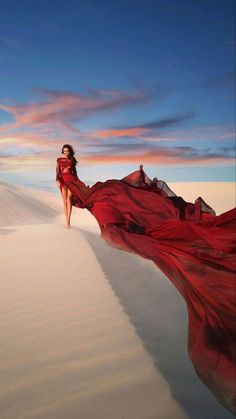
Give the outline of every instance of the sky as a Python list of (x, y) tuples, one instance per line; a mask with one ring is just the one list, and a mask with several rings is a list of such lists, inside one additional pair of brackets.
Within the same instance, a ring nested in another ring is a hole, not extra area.
[(55, 182), (56, 157), (61, 156), (62, 145), (68, 143), (73, 146), (78, 163), (77, 172), (80, 179), (89, 184), (108, 179), (119, 179), (138, 169), (141, 163), (148, 176), (171, 182), (219, 181), (230, 182), (235, 181), (235, 0), (120, 0), (116, 2), (101, 0), (0, 0), (0, 181), (51, 191), (57, 189)]

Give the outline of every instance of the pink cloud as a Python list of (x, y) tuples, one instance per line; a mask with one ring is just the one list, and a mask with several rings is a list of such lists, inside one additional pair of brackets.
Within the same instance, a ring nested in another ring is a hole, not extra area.
[(97, 137), (103, 139), (105, 139), (115, 137), (138, 137), (148, 131), (147, 129), (138, 127), (136, 128), (131, 128), (133, 127), (129, 128), (111, 129), (109, 129), (91, 132), (91, 137)]
[[(165, 122), (165, 119), (161, 120), (129, 127), (115, 127), (86, 133), (87, 136), (91, 138), (106, 139), (127, 137), (134, 138), (134, 137), (148, 141), (154, 141), (158, 142), (162, 141), (166, 141), (176, 142), (181, 140), (186, 141), (203, 140), (201, 141), (214, 140), (228, 140), (235, 138), (235, 132), (231, 126), (215, 124), (217, 125), (199, 126), (194, 126), (189, 129), (183, 130), (175, 129), (174, 131), (169, 129), (168, 122), (171, 126), (172, 119), (170, 118), (166, 120), (165, 132), (160, 131)], [(179, 119), (177, 118), (172, 118), (176, 121)]]
[(41, 89), (40, 92), (44, 100), (34, 103), (15, 105), (8, 105), (0, 104), (0, 109), (11, 114), (16, 121), (11, 124), (6, 124), (0, 127), (0, 131), (5, 131), (22, 127), (39, 127), (46, 124), (61, 126), (73, 132), (80, 132), (76, 128), (71, 125), (72, 122), (79, 121), (102, 111), (110, 111), (115, 109), (119, 109), (128, 105), (136, 103), (143, 103), (150, 100), (150, 93), (146, 91), (140, 91), (126, 92), (119, 90), (98, 91), (90, 89), (87, 96), (75, 93), (50, 91)]
[(196, 150), (188, 148), (180, 147), (173, 149), (155, 149), (135, 154), (126, 154), (104, 153), (85, 155), (81, 156), (81, 162), (85, 162), (91, 164), (103, 164), (135, 163), (139, 164), (146, 163), (150, 164), (171, 165), (214, 165), (218, 164), (225, 165), (234, 164), (234, 157), (227, 157), (223, 155), (200, 155), (202, 154), (197, 155)]

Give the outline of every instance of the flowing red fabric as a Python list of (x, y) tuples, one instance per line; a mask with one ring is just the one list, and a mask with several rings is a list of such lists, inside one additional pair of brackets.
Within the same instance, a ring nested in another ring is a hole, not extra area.
[(235, 285), (236, 273), (235, 241), (236, 221), (236, 208), (217, 216), (214, 211), (200, 197), (193, 203), (186, 202), (172, 191), (165, 182), (156, 179), (150, 180), (144, 171), (143, 167), (120, 180), (114, 179), (96, 183), (90, 187), (85, 185), (75, 173), (63, 173), (64, 160), (60, 167), (60, 160), (57, 169), (57, 177), (60, 181), (60, 188), (64, 184), (72, 191), (72, 206), (88, 209), (96, 219), (101, 229), (101, 237), (114, 246), (152, 260), (165, 274), (182, 295), (186, 303), (188, 312), (188, 353), (197, 374), (224, 407), (234, 414), (236, 413), (236, 315), (236, 289)]

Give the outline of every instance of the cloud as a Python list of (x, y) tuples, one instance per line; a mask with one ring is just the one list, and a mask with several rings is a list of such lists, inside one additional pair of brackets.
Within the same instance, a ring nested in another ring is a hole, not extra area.
[(174, 117), (174, 116), (167, 118), (163, 118), (163, 119), (150, 122), (149, 122), (138, 126), (144, 128), (156, 129), (165, 128), (179, 123), (187, 119), (191, 118), (196, 115), (195, 114), (194, 112), (188, 112), (187, 114), (182, 116), (178, 116)]
[[(194, 167), (201, 166), (207, 167), (215, 165), (220, 166), (234, 166), (233, 149), (223, 148), (219, 150), (208, 148), (201, 151), (193, 147), (174, 147), (170, 148), (164, 147), (151, 147), (147, 149), (146, 144), (120, 144), (114, 143), (103, 145), (106, 150), (99, 150), (89, 153), (86, 149), (75, 156), (79, 159), (80, 167), (118, 164), (116, 165), (136, 163), (138, 167), (141, 164), (147, 165), (174, 166), (190, 166)], [(49, 172), (55, 167), (56, 160), (55, 151), (44, 149), (39, 150), (33, 149), (22, 149), (20, 155), (18, 152), (14, 153), (3, 148), (3, 150), (0, 149), (0, 167), (2, 172), (18, 173)]]
[(61, 92), (43, 89), (35, 89), (40, 95), (41, 100), (37, 102), (26, 104), (8, 105), (0, 104), (0, 109), (11, 114), (14, 118), (15, 122), (1, 126), (0, 131), (6, 131), (23, 127), (39, 128), (46, 125), (61, 127), (73, 133), (81, 133), (78, 129), (73, 126), (73, 122), (77, 122), (103, 111), (112, 111), (120, 109), (130, 105), (147, 103), (152, 97), (152, 92), (148, 90), (126, 92), (119, 90), (96, 90), (91, 88), (87, 88), (88, 92), (87, 96), (77, 93)]
[[(192, 147), (157, 148), (156, 147), (145, 151), (143, 145), (137, 146), (135, 151), (138, 152), (127, 153), (127, 151), (132, 151), (131, 148), (124, 145), (120, 145), (117, 149), (113, 146), (114, 153), (100, 152), (101, 153), (83, 155), (81, 158), (81, 162), (85, 162), (91, 164), (100, 164), (104, 163), (106, 164), (135, 163), (140, 164), (144, 163), (166, 165), (188, 165), (192, 166), (205, 165), (214, 165), (218, 164), (225, 165), (234, 165), (234, 157), (229, 154), (228, 150), (221, 150), (217, 152), (210, 149), (200, 151)], [(125, 154), (118, 154), (123, 153)]]
[(188, 129), (176, 129), (172, 131), (168, 129), (165, 133), (157, 133), (154, 135), (150, 135), (146, 136), (146, 139), (155, 139), (159, 140), (162, 138), (167, 141), (178, 141), (182, 140), (195, 141), (200, 142), (198, 141), (207, 142), (212, 141), (231, 140), (235, 141), (235, 131), (234, 127), (226, 124), (211, 124), (213, 125), (192, 126)]
[[(53, 137), (49, 135), (40, 135), (36, 134), (32, 131), (33, 132), (26, 132), (9, 135), (0, 134), (0, 157), (24, 156), (29, 155), (33, 158), (35, 156), (40, 153), (44, 154), (45, 156), (49, 155), (53, 156), (57, 155), (59, 156), (61, 152), (62, 145), (68, 142), (68, 138), (64, 137)], [(74, 148), (76, 153), (82, 149), (87, 148), (87, 145), (86, 141), (78, 143), (79, 142), (70, 139), (70, 143)]]
[(34, 153), (27, 154), (27, 152), (23, 155), (14, 155), (10, 154), (0, 155), (0, 164), (1, 172), (10, 173), (30, 173), (39, 172), (43, 173), (51, 168), (55, 166), (55, 158), (51, 156), (46, 154), (46, 152), (34, 151)]
[(125, 139), (130, 142), (132, 139), (143, 140), (146, 144), (151, 143), (157, 144), (161, 142), (172, 143), (172, 142), (185, 143), (192, 143), (200, 141), (204, 143), (221, 141), (226, 141), (230, 142), (235, 141), (235, 131), (233, 126), (221, 124), (217, 124), (198, 126), (193, 126), (188, 129), (171, 129), (173, 125), (177, 125), (182, 122), (191, 118), (195, 115), (194, 112), (189, 112), (184, 115), (176, 116), (169, 116), (168, 118), (164, 118), (140, 124), (129, 126), (107, 128), (107, 129), (96, 131), (96, 130), (84, 133), (87, 137), (87, 140), (94, 139), (94, 145), (99, 144), (105, 144), (104, 140), (108, 141), (117, 138)]
[[(234, 133), (232, 127), (220, 124), (200, 126), (194, 126), (189, 129), (182, 129), (178, 126), (183, 122), (195, 117), (195, 113), (190, 111), (180, 115), (173, 114), (166, 117), (153, 119), (135, 124), (109, 127), (99, 130), (81, 131), (72, 124), (102, 112), (109, 112), (129, 106), (144, 104), (149, 102), (155, 95), (147, 89), (138, 89), (128, 92), (117, 90), (96, 90), (88, 86), (85, 94), (39, 89), (35, 89), (38, 99), (31, 103), (21, 104), (14, 104), (10, 103), (0, 105), (0, 109), (11, 114), (14, 118), (14, 122), (0, 126), (0, 165), (3, 170), (17, 172), (50, 169), (55, 162), (55, 156), (60, 155), (61, 147), (64, 143), (72, 143), (77, 155), (79, 147), (80, 161), (81, 166), (98, 165), (140, 163), (176, 166), (234, 165), (232, 150), (226, 145), (231, 144)], [(199, 140), (212, 147), (200, 149)], [(217, 146), (216, 140), (224, 141), (224, 148)], [(196, 142), (196, 147), (190, 146)], [(18, 130), (13, 133), (13, 129)], [(163, 148), (159, 144), (164, 144)]]
[(55, 144), (55, 143), (52, 138), (43, 136), (37, 135), (33, 133), (27, 133), (29, 132), (25, 133), (19, 133), (12, 135), (0, 135), (0, 149), (4, 148), (7, 145), (12, 146), (17, 148), (17, 147), (25, 145), (44, 146), (48, 146), (51, 144)]
[(195, 116), (195, 112), (189, 112), (185, 115), (179, 116), (174, 116), (160, 119), (142, 124), (138, 124), (126, 127), (116, 127), (98, 131), (91, 133), (91, 137), (105, 138), (118, 137), (138, 137), (152, 133), (162, 129), (167, 128), (182, 122)]

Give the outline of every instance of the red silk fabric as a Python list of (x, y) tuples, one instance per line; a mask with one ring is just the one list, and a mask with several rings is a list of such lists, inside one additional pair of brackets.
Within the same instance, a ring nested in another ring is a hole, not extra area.
[(86, 186), (75, 174), (67, 173), (61, 175), (60, 186), (66, 185), (72, 191), (72, 206), (88, 209), (96, 219), (101, 229), (101, 237), (114, 246), (152, 260), (166, 275), (184, 298), (188, 312), (188, 353), (197, 374), (222, 405), (232, 413), (236, 413), (236, 371), (235, 360), (236, 338), (236, 290), (235, 286), (236, 272), (235, 242), (236, 220), (236, 208), (216, 216), (213, 210), (200, 197), (193, 203), (188, 203), (171, 191), (166, 183), (155, 179), (151, 181), (140, 166), (140, 170), (135, 171), (121, 180), (113, 179), (97, 183), (90, 187)]

